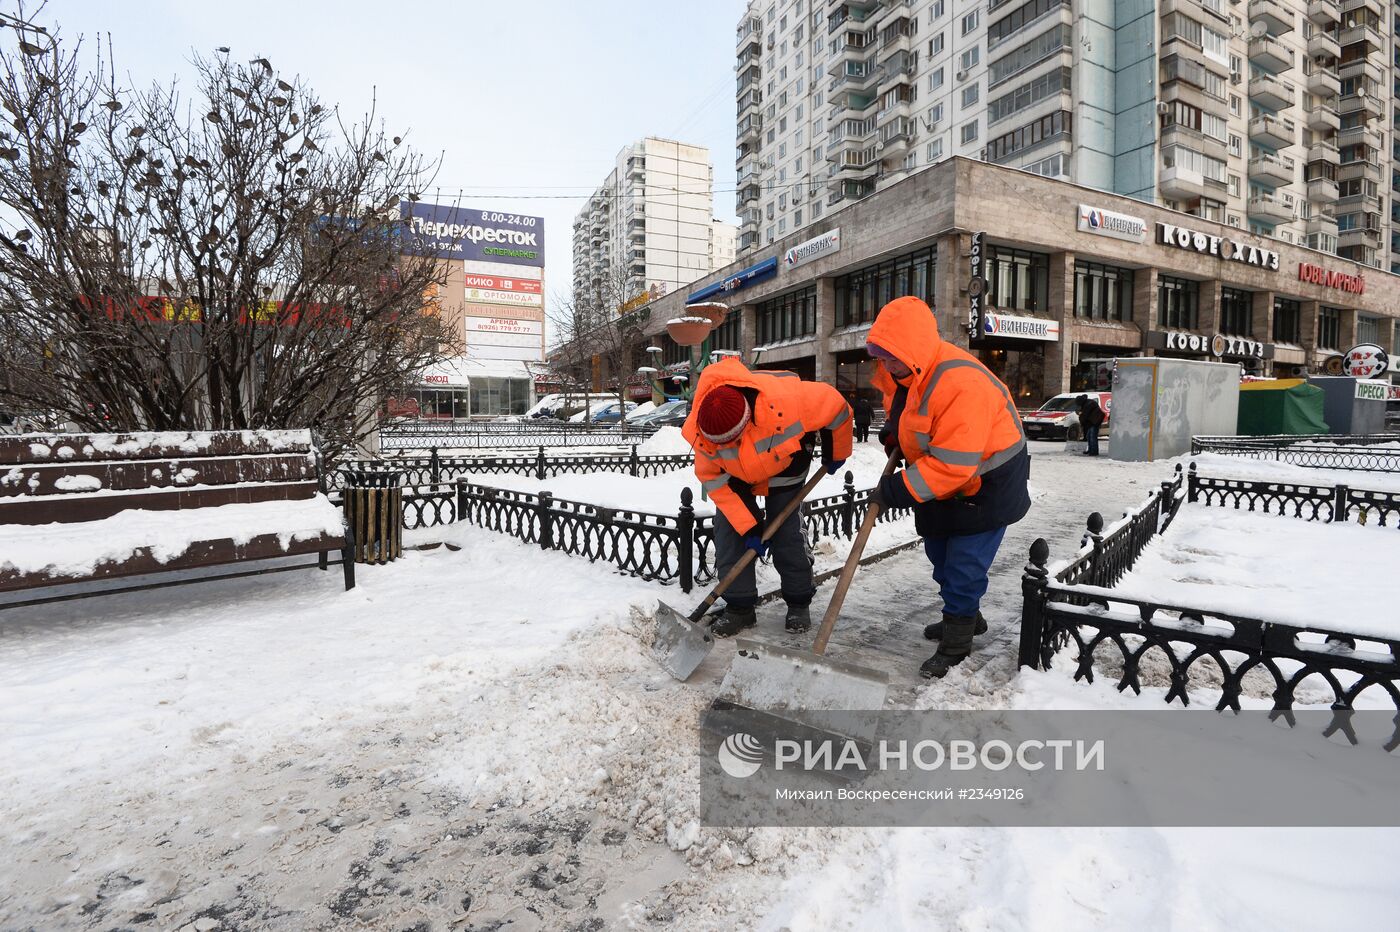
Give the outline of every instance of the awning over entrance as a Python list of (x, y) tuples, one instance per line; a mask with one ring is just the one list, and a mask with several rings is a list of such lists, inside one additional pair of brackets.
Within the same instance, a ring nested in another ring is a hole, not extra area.
[(535, 375), (528, 362), (520, 360), (477, 359), (468, 357), (455, 357), (426, 368), (420, 380), (421, 384), (434, 386), (469, 387), (473, 378), (535, 379)]

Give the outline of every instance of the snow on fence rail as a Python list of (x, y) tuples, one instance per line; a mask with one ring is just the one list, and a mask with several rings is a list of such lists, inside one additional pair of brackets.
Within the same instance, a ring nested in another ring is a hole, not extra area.
[(628, 453), (546, 454), (544, 446), (538, 446), (535, 453), (485, 456), (441, 456), (436, 448), (432, 448), (428, 456), (401, 456), (390, 459), (354, 460), (341, 463), (325, 476), (328, 493), (345, 489), (345, 476), (342, 470), (370, 467), (377, 469), (400, 469), (406, 473), (406, 484), (410, 487), (434, 485), (471, 474), (505, 474), (532, 475), (539, 480), (565, 473), (592, 473), (611, 472), (646, 478), (689, 466), (692, 461), (692, 454), (640, 455), (634, 443)]
[(403, 425), (388, 425), (380, 429), (379, 438), (380, 448), (387, 451), (438, 448), (477, 449), (499, 449), (541, 447), (595, 447), (622, 446), (646, 440), (656, 429), (635, 426), (584, 424), (538, 419), (526, 422), (471, 422), (460, 424), (440, 424), (426, 423)]
[(1246, 676), (1255, 671), (1271, 680), (1274, 711), (1292, 710), (1297, 686), (1315, 674), (1333, 691), (1332, 709), (1351, 710), (1358, 695), (1375, 686), (1400, 710), (1400, 641), (1369, 637), (1363, 640), (1330, 622), (1316, 626), (1286, 624), (1209, 609), (1127, 597), (1113, 588), (1131, 568), (1151, 539), (1169, 528), (1183, 501), (1318, 521), (1360, 521), (1363, 510), (1377, 510), (1381, 527), (1400, 513), (1400, 494), (1274, 482), (1246, 482), (1198, 476), (1193, 463), (1185, 481), (1179, 464), (1174, 478), (1105, 534), (1101, 516), (1092, 513), (1079, 554), (1051, 573), (1047, 541), (1035, 540), (1022, 579), (1023, 602), (1019, 665), (1048, 670), (1056, 654), (1074, 642), (1077, 680), (1094, 681), (1096, 653), (1102, 647), (1123, 669), (1117, 688), (1141, 693), (1144, 658), (1154, 652), (1170, 665), (1170, 685), (1164, 701), (1188, 704), (1191, 667), (1204, 659), (1213, 661), (1221, 679), (1217, 710), (1239, 710)]
[(1210, 436), (1192, 437), (1191, 454), (1214, 453), (1254, 459), (1274, 460), (1310, 468), (1379, 472), (1400, 471), (1400, 434), (1369, 434), (1365, 435), (1288, 435), (1244, 437), (1240, 436)]

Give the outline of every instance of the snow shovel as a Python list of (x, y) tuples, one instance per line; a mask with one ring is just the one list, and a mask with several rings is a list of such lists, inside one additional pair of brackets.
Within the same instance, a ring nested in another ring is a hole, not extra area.
[[(755, 711), (786, 720), (788, 729), (796, 722), (810, 726), (813, 712), (823, 712), (880, 710), (883, 706), (888, 686), (888, 675), (850, 662), (829, 659), (824, 656), (832, 632), (861, 556), (880, 511), (879, 505), (870, 504), (861, 525), (810, 652), (744, 639), (737, 641), (735, 657), (711, 708), (716, 712)], [(845, 737), (870, 740), (875, 732), (873, 715), (847, 717), (833, 716), (830, 720), (842, 719), (847, 729), (860, 732)], [(881, 476), (891, 475), (899, 458), (897, 452), (891, 456)]]
[[(687, 617), (664, 603), (660, 603), (657, 615), (658, 629), (651, 649), (657, 662), (678, 680), (685, 681), (703, 661), (713, 648), (714, 640), (702, 620), (706, 612), (755, 558), (755, 552), (747, 549), (729, 572)], [(826, 476), (825, 469), (818, 469), (801, 490), (763, 530), (762, 539), (766, 543)]]

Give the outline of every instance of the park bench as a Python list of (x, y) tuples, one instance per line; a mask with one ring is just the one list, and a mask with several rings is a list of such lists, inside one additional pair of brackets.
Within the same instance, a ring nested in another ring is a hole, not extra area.
[[(114, 591), (132, 591), (200, 581), (341, 564), (346, 590), (354, 587), (354, 558), (341, 513), (321, 491), (319, 458), (309, 431), (220, 431), (0, 436), (0, 609), (63, 600)], [(5, 594), (95, 581), (181, 572), (183, 578), (101, 588), (16, 600)], [(197, 575), (185, 571), (257, 563), (259, 568)], [(317, 562), (289, 562), (286, 557), (317, 555)]]

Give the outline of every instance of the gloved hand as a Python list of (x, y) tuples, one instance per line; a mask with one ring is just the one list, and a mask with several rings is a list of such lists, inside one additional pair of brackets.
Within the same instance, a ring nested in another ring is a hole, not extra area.
[(883, 492), (881, 484), (877, 484), (872, 490), (868, 501), (870, 505), (879, 507), (881, 511), (888, 510), (891, 506), (885, 493)]
[(754, 552), (757, 558), (762, 559), (767, 555), (768, 549), (768, 544), (762, 538), (761, 534), (756, 531), (749, 534), (744, 537), (744, 543), (745, 547)]
[(840, 460), (823, 461), (823, 465), (827, 474), (830, 475), (835, 475), (838, 470), (845, 464), (846, 460), (844, 459)]

